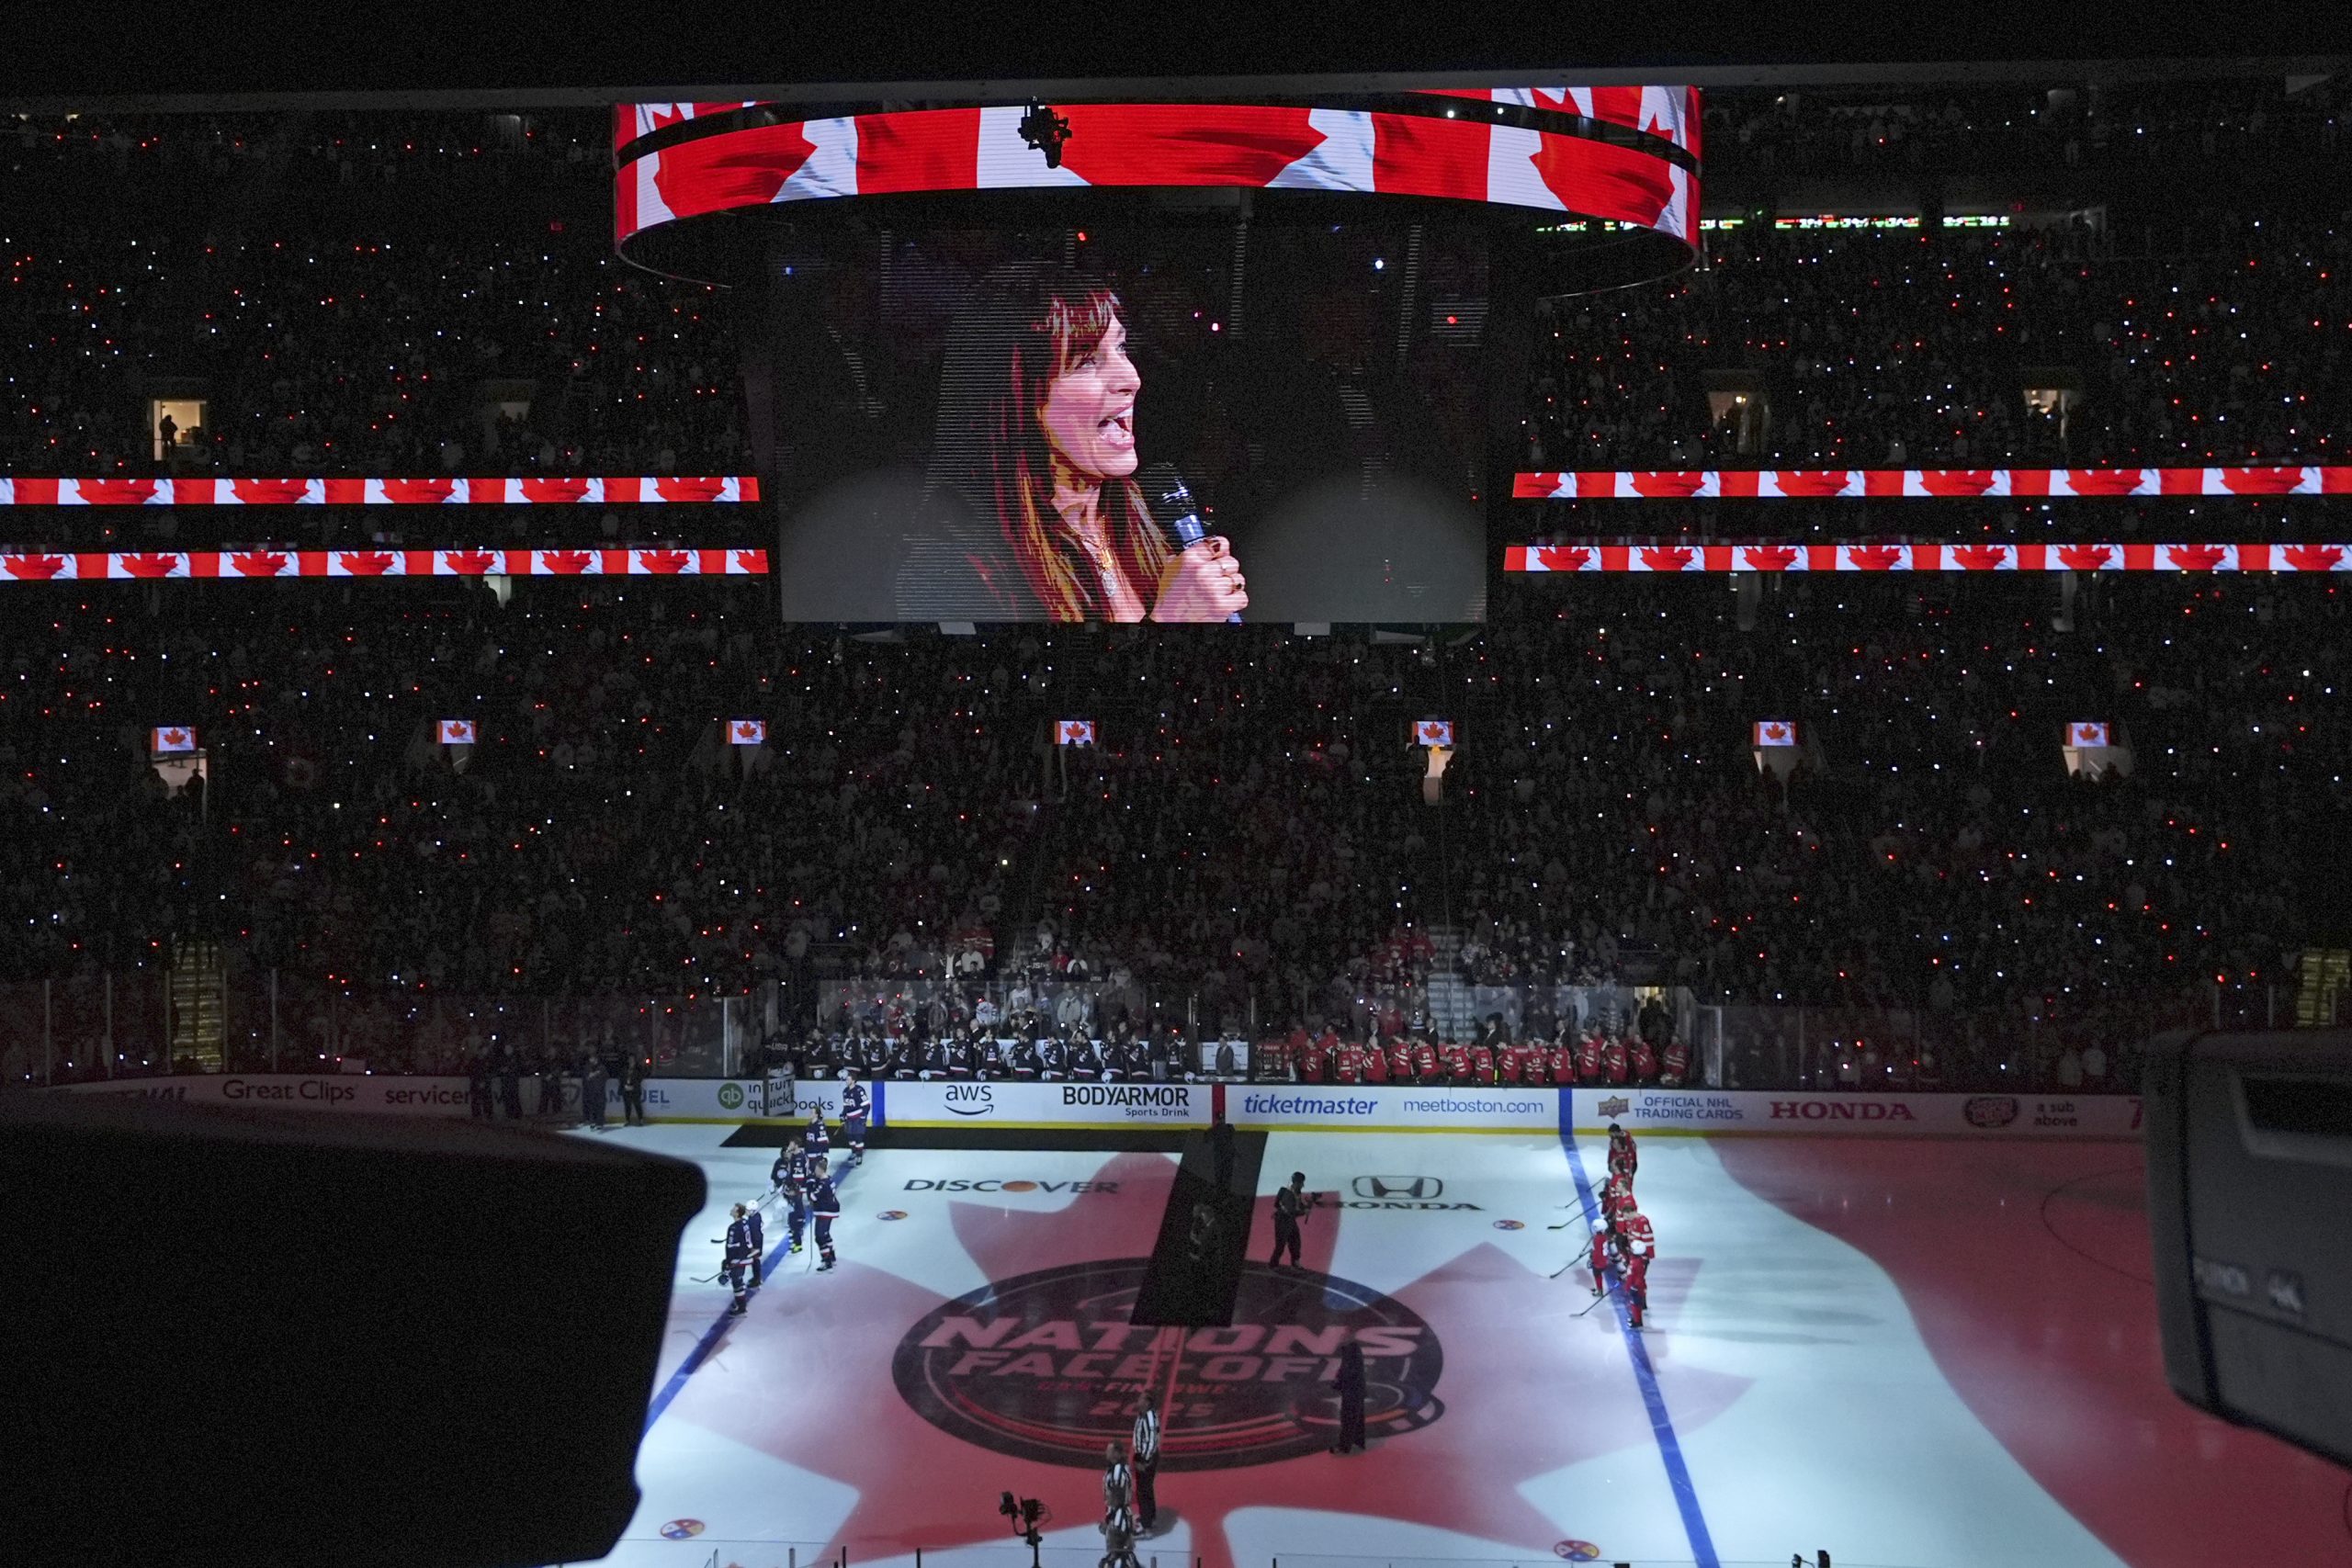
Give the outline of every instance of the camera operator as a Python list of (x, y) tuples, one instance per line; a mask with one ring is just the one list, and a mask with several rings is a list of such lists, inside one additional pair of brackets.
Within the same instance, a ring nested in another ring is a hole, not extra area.
[(1280, 1268), (1286, 1249), (1293, 1267), (1299, 1266), (1302, 1240), (1301, 1227), (1307, 1211), (1315, 1205), (1317, 1199), (1304, 1191), (1304, 1172), (1294, 1172), (1289, 1186), (1278, 1190), (1273, 1202), (1274, 1242), (1269, 1267)]

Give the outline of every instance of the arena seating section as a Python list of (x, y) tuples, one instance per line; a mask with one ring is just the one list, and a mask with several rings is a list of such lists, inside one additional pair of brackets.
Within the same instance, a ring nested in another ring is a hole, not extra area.
[[(1466, 983), (1667, 983), (1732, 1009), (1899, 1010), (1939, 1021), (1960, 1076), (1999, 1060), (2019, 1027), (2119, 1052), (2146, 1028), (2282, 982), (2338, 894), (2352, 617), (2336, 581), (2165, 577), (2090, 581), (2062, 608), (2048, 581), (1787, 581), (1742, 604), (1719, 581), (1499, 581), (1486, 628), (1403, 643), (1254, 626), (1215, 637), (1008, 628), (969, 637), (777, 625), (759, 582), (519, 583), (506, 606), (468, 583), (9, 588), (0, 682), (0, 973), (19, 1020), (28, 985), (161, 967), (180, 941), (213, 941), (288, 994), (721, 995), (769, 981), (935, 976), (977, 946), (993, 979), (1036, 950), (1057, 974), (1120, 978), (1236, 1030), (1349, 1016), (1370, 987), (1413, 989), (1440, 966)], [(201, 378), (214, 413), (171, 468), (223, 474), (752, 472), (728, 296), (636, 272), (610, 254), (601, 117), (325, 116), (0, 120), (0, 176), (51, 195), (0, 217), (0, 473), (88, 475), (159, 472), (140, 422), (151, 379)], [(2232, 159), (2339, 145), (2324, 90), (2245, 116), (2232, 90), (2056, 115), (2042, 95), (1925, 92), (1896, 105), (1718, 95), (1707, 150), (1725, 179), (1947, 169), (2188, 170), (2215, 197), (2138, 230), (1777, 231), (1762, 221), (1707, 234), (1705, 265), (1661, 287), (1563, 301), (1543, 311), (1526, 403), (1526, 468), (2352, 461), (2352, 221), (2305, 203), (2274, 213), (2232, 207)], [(1870, 502), (1785, 503), (1768, 521), (1781, 536), (2290, 537), (2326, 531), (2322, 502), (1949, 503), (1928, 521)], [(760, 509), (679, 505), (628, 517), (272, 508), (268, 536), (286, 542), (516, 540), (528, 528), (763, 544), (774, 524)], [(0, 538), (56, 548), (239, 542), (257, 526), (242, 515), (0, 511)], [(1726, 502), (1649, 513), (1528, 502), (1526, 537), (1758, 530)], [(169, 718), (234, 744), (206, 799), (165, 796), (139, 754), (142, 726)], [(2089, 716), (2127, 726), (2138, 756), (2129, 780), (2078, 783), (2060, 764), (2058, 726)], [(1747, 757), (1747, 725), (1765, 715), (1802, 719), (1829, 767), (1778, 788)], [(1433, 713), (1462, 728), (1442, 812), (1423, 805), (1405, 725)], [(1750, 376), (1772, 419), (1747, 438), (1710, 416), (1708, 371)], [(746, 775), (712, 739), (713, 721), (741, 712), (770, 719), (769, 764)], [(442, 715), (478, 717), (482, 743), (461, 775), (419, 738)], [(2045, 366), (2075, 373), (2065, 420), (2028, 412), (2020, 378)], [(526, 416), (481, 425), (477, 387), (497, 378), (535, 383)], [(1050, 722), (1091, 716), (1102, 745), (1056, 758)]]

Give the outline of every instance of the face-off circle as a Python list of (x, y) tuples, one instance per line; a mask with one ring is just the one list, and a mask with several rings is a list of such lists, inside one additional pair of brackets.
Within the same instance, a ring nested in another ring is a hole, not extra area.
[(893, 1379), (901, 1396), (922, 1417), (952, 1435), (1009, 1457), (1076, 1467), (1099, 1468), (1105, 1445), (1128, 1439), (1139, 1395), (1150, 1391), (1162, 1414), (1161, 1466), (1170, 1471), (1222, 1469), (1272, 1462), (1323, 1451), (1335, 1437), (1336, 1401), (1330, 1391), (1342, 1344), (1355, 1342), (1364, 1355), (1366, 1428), (1371, 1436), (1396, 1436), (1433, 1423), (1444, 1411), (1434, 1392), (1442, 1368), (1442, 1350), (1432, 1326), (1403, 1303), (1353, 1281), (1246, 1265), (1232, 1326), (1191, 1328), (1137, 1326), (1128, 1322), (1147, 1261), (1127, 1258), (1043, 1270), (990, 1284), (937, 1307), (906, 1331), (893, 1357)]

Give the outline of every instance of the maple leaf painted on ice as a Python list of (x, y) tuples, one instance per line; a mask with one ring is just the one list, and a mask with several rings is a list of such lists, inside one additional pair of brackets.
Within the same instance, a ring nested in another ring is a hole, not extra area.
[[(1282, 1339), (1284, 1326), (1363, 1291), (1327, 1274), (1345, 1211), (1327, 1206), (1306, 1229), (1305, 1271), (1278, 1272), (1250, 1261), (1232, 1328), (1125, 1328), (1123, 1308), (1085, 1325), (987, 1321), (1025, 1281), (1063, 1269), (1131, 1279), (1174, 1176), (1174, 1165), (1157, 1156), (1113, 1156), (1093, 1179), (1120, 1196), (1079, 1199), (1058, 1213), (951, 1203), (951, 1232), (990, 1285), (950, 1302), (888, 1271), (857, 1262), (852, 1232), (839, 1270), (820, 1286), (763, 1303), (728, 1332), (728, 1364), (790, 1368), (788, 1390), (703, 1376), (689, 1383), (667, 1413), (855, 1489), (858, 1497), (827, 1548), (873, 1557), (996, 1541), (984, 1499), (1007, 1463), (1023, 1465), (1031, 1490), (1065, 1526), (1099, 1517), (1101, 1448), (1126, 1435), (1137, 1386), (1159, 1390), (1164, 1417), (1161, 1508), (1190, 1532), (1190, 1548), (1211, 1568), (1229, 1568), (1228, 1516), (1268, 1506), (1363, 1514), (1520, 1544), (1530, 1556), (1549, 1552), (1564, 1529), (1521, 1495), (1521, 1483), (1581, 1461), (1652, 1440), (1649, 1419), (1611, 1319), (1595, 1314), (1588, 1335), (1526, 1331), (1584, 1293), (1572, 1278), (1555, 1282), (1485, 1241), (1381, 1298), (1392, 1317), (1419, 1318), (1438, 1335), (1442, 1368), (1411, 1409), (1376, 1397), (1388, 1357), (1365, 1332), (1372, 1449), (1341, 1463), (1323, 1455), (1334, 1416), (1317, 1354), (1345, 1336), (1324, 1335), (1300, 1368), (1224, 1352)], [(1013, 1395), (990, 1393), (987, 1416), (1007, 1435), (1004, 1453), (956, 1436), (877, 1383), (891, 1371), (873, 1341), (877, 1329), (900, 1337), (945, 1310), (968, 1329), (997, 1345), (951, 1393), (951, 1417), (971, 1415), (975, 1386), (1001, 1373)], [(1668, 1388), (1677, 1426), (1686, 1432), (1726, 1409), (1747, 1380), (1676, 1366)], [(1696, 1265), (1654, 1269), (1653, 1308), (1669, 1314)], [(1216, 1382), (1218, 1362), (1259, 1361), (1261, 1376), (1224, 1385)], [(1005, 1458), (1013, 1446), (1071, 1456), (1059, 1461)], [(1254, 1235), (1270, 1231), (1271, 1197), (1258, 1201)], [(1069, 1359), (1084, 1344), (1091, 1376), (1075, 1376)], [(809, 1420), (810, 1411), (855, 1411), (848, 1422)], [(1671, 1340), (1652, 1334), (1652, 1360), (1667, 1361)]]

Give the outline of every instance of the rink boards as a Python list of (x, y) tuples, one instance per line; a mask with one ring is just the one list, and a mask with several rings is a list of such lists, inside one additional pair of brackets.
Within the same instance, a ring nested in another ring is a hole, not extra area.
[[(2140, 1099), (2127, 1095), (1803, 1092), (1697, 1089), (1143, 1083), (922, 1082), (880, 1080), (871, 1083), (874, 1127), (1052, 1129), (1093, 1127), (1198, 1129), (1222, 1119), (1246, 1131), (1557, 1134), (1565, 1123), (1576, 1132), (1600, 1132), (1611, 1122), (1652, 1134), (2021, 1138), (2138, 1138), (2142, 1124)], [(70, 1091), (341, 1112), (465, 1116), (470, 1108), (466, 1078), (362, 1075), (202, 1075), (70, 1086)], [(653, 1078), (645, 1085), (646, 1112), (653, 1122), (796, 1123), (821, 1106), (829, 1121), (839, 1120), (839, 1081), (801, 1081), (788, 1102), (760, 1079)], [(565, 1112), (578, 1112), (579, 1082), (563, 1080)], [(519, 1097), (527, 1114), (537, 1105), (537, 1081), (528, 1078)], [(607, 1119), (620, 1117), (619, 1090), (610, 1089)]]

